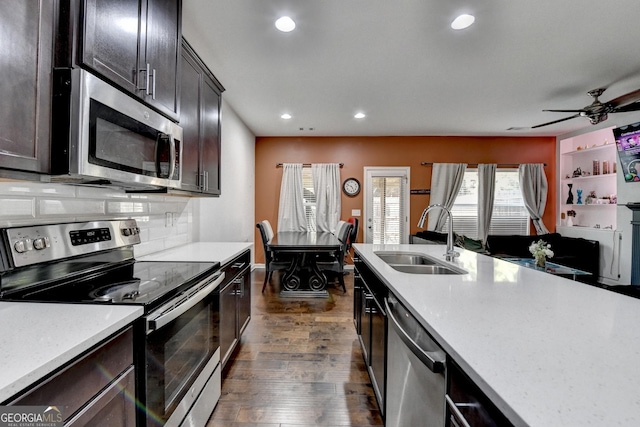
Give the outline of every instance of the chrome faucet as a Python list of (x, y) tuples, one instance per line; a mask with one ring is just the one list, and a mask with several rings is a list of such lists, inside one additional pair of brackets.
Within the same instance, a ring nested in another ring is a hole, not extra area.
[(439, 208), (445, 211), (448, 217), (449, 222), (448, 226), (447, 239), (447, 246), (445, 256), (446, 261), (452, 261), (460, 254), (454, 250), (453, 241), (453, 219), (450, 210), (441, 204), (434, 204), (426, 207), (422, 213), (417, 225), (420, 228), (424, 228), (424, 223), (427, 215), (429, 211), (435, 208)]

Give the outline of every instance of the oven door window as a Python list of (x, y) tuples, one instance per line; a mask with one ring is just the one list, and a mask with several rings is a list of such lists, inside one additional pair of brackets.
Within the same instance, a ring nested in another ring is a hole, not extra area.
[(167, 420), (219, 346), (219, 313), (218, 294), (215, 293), (190, 309), (175, 320), (147, 336), (147, 379), (147, 408), (161, 418)]
[(89, 146), (89, 162), (97, 165), (141, 175), (163, 178), (168, 178), (171, 170), (171, 162), (173, 153), (169, 136), (147, 125), (92, 99), (90, 105)]

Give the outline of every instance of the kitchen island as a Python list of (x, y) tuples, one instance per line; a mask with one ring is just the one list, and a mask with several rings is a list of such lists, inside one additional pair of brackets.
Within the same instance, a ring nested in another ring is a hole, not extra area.
[(403, 273), (395, 270), (375, 255), (375, 251), (403, 251), (426, 254), (444, 261), (445, 245), (389, 245), (355, 244), (356, 255), (365, 262), (399, 300), (406, 306), (452, 358), (508, 418), (515, 426), (640, 426), (640, 371), (636, 366), (640, 357), (640, 300), (458, 248), (462, 255), (451, 263), (468, 273), (459, 275), (427, 275)]

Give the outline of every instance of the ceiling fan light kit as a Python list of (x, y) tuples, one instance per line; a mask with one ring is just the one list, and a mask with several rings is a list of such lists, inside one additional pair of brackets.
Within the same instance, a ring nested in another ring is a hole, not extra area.
[(593, 102), (581, 109), (568, 110), (558, 109), (550, 110), (542, 110), (549, 112), (558, 112), (575, 113), (574, 115), (538, 125), (532, 126), (532, 128), (537, 128), (561, 122), (579, 117), (587, 117), (593, 126), (606, 120), (609, 113), (640, 111), (640, 89), (626, 94), (604, 103), (598, 99), (604, 92), (607, 88), (597, 88), (586, 93), (594, 99)]

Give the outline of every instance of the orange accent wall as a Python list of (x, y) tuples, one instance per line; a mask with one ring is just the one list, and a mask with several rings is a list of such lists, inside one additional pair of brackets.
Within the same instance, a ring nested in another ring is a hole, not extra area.
[[(354, 176), (364, 185), (364, 166), (407, 166), (411, 168), (410, 189), (430, 188), (431, 166), (422, 166), (420, 162), (447, 163), (547, 163), (545, 170), (549, 186), (547, 202), (543, 220), (549, 231), (555, 231), (556, 191), (557, 184), (556, 169), (556, 137), (478, 137), (426, 136), (422, 137), (257, 137), (255, 149), (256, 178), (255, 189), (255, 222), (268, 219), (277, 233), (278, 207), (282, 168), (275, 167), (277, 163), (344, 163), (341, 173), (341, 181)], [(422, 211), (429, 203), (429, 195), (410, 195), (410, 233), (417, 232), (416, 223)], [(342, 212), (341, 218), (345, 220), (351, 216), (352, 209), (360, 209), (363, 213), (363, 192), (352, 198), (342, 194), (341, 206)], [(265, 261), (257, 228), (255, 235), (256, 248), (255, 261), (260, 264)], [(357, 241), (362, 242), (362, 218)]]

